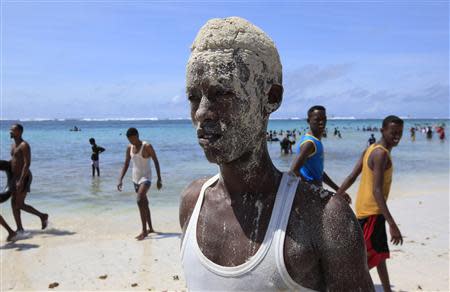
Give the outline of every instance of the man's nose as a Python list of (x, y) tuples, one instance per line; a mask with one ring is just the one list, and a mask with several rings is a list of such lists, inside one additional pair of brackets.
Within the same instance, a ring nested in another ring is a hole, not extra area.
[(217, 113), (213, 110), (213, 106), (211, 102), (207, 97), (203, 96), (201, 99), (199, 106), (195, 114), (195, 119), (200, 123), (202, 123), (207, 120), (215, 120), (217, 117)]

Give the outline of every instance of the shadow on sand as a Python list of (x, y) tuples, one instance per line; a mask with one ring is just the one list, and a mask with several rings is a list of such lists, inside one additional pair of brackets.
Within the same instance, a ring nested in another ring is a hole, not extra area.
[(75, 232), (66, 230), (62, 230), (54, 228), (47, 228), (49, 229), (41, 230), (31, 230), (26, 232), (29, 233), (31, 237), (35, 235), (44, 235), (44, 237), (57, 236), (62, 236), (73, 235), (77, 233)]
[(161, 232), (158, 232), (150, 234), (148, 238), (151, 239), (162, 239), (176, 237), (180, 237), (181, 235), (181, 233), (173, 233), (167, 232), (169, 233)]
[[(383, 287), (381, 284), (374, 284), (375, 290), (377, 292), (384, 292)], [(408, 292), (404, 290), (395, 290), (394, 287), (396, 286), (391, 284), (391, 287), (392, 291), (401, 292)]]
[(39, 245), (30, 243), (21, 243), (17, 241), (29, 239), (36, 235), (43, 235), (44, 238), (56, 236), (64, 236), (73, 235), (77, 233), (66, 230), (60, 230), (55, 228), (51, 228), (43, 230), (30, 230), (23, 233), (24, 234), (17, 235), (14, 241), (6, 243), (6, 244), (0, 247), (0, 250), (15, 249), (19, 251), (32, 249), (40, 247)]
[(30, 249), (37, 248), (40, 246), (35, 244), (22, 243), (18, 243), (14, 241), (13, 242), (9, 242), (6, 244), (0, 247), (0, 250), (3, 250), (14, 249), (18, 251), (28, 250)]

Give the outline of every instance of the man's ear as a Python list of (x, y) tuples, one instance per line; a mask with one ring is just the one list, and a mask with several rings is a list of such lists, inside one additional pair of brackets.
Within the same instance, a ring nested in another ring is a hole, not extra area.
[(270, 89), (268, 93), (268, 98), (267, 103), (265, 107), (266, 114), (269, 114), (277, 110), (281, 104), (282, 100), (283, 93), (283, 89), (282, 85), (277, 84), (273, 84)]

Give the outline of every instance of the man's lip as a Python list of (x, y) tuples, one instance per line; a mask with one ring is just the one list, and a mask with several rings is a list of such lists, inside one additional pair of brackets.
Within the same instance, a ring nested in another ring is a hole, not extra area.
[(222, 137), (222, 135), (217, 133), (203, 133), (198, 135), (198, 140), (201, 145), (209, 145), (214, 143)]

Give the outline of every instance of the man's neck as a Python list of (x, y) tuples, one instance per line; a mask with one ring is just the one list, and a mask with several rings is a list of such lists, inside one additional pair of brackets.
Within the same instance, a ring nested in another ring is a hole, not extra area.
[(230, 163), (219, 165), (221, 177), (219, 182), (224, 185), (230, 196), (245, 194), (251, 194), (272, 193), (277, 190), (281, 177), (281, 173), (276, 169), (271, 160), (267, 150), (267, 145), (263, 144), (258, 150), (245, 154), (238, 159)]
[(388, 145), (388, 144), (384, 138), (382, 137), (380, 140), (379, 144), (383, 146), (385, 148), (390, 152), (391, 152), (391, 151), (393, 147), (394, 146)]
[(17, 137), (19, 138), (14, 138), (15, 145), (18, 145), (24, 141), (22, 137)]
[(321, 140), (322, 134), (322, 132), (318, 131), (312, 131), (312, 130), (308, 132), (309, 134), (320, 140)]

